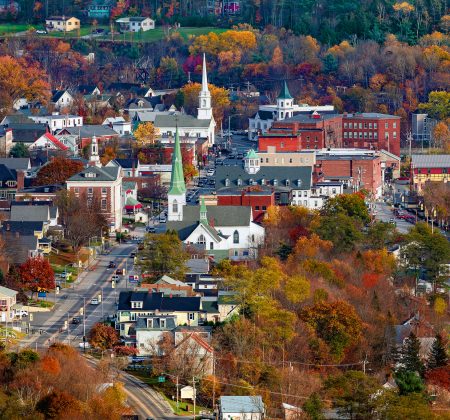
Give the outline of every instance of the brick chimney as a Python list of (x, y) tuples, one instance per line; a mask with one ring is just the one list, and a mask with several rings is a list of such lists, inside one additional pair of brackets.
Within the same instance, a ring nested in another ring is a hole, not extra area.
[(17, 181), (17, 189), (18, 191), (24, 189), (24, 184), (25, 172), (20, 170), (19, 169), (16, 173)]

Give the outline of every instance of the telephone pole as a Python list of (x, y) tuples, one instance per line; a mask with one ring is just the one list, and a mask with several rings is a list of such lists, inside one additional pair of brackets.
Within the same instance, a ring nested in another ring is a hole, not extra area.
[(195, 377), (192, 378), (193, 384), (193, 416), (194, 420), (196, 419), (196, 392)]
[(179, 410), (179, 378), (177, 375), (176, 380), (176, 413), (178, 416)]

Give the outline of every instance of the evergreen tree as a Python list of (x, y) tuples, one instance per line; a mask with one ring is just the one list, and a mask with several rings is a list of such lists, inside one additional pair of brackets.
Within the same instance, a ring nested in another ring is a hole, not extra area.
[(420, 352), (420, 342), (416, 336), (412, 331), (406, 340), (401, 351), (400, 360), (401, 366), (402, 364), (401, 370), (413, 372), (417, 372), (421, 376), (424, 374), (425, 367), (420, 357), (419, 350)]
[(448, 358), (446, 350), (446, 342), (444, 338), (441, 334), (437, 334), (431, 348), (430, 353), (428, 360), (427, 367), (430, 369), (434, 369), (440, 367), (446, 366), (448, 362)]

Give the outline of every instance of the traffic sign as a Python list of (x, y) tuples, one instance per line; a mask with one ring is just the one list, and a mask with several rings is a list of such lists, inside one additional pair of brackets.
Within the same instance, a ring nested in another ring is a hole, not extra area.
[(46, 296), (46, 292), (38, 292), (38, 297), (41, 298), (45, 298)]
[(158, 382), (161, 383), (165, 382), (165, 377), (163, 376), (159, 376), (158, 378)]

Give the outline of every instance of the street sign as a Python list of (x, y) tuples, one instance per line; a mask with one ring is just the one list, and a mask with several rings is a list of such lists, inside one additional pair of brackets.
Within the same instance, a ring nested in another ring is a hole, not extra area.
[(38, 292), (38, 297), (41, 298), (45, 298), (46, 296), (46, 292)]
[(33, 315), (31, 312), (29, 315), (29, 321), (33, 321)]
[(161, 383), (165, 382), (165, 377), (163, 376), (159, 376), (158, 378), (158, 382)]

